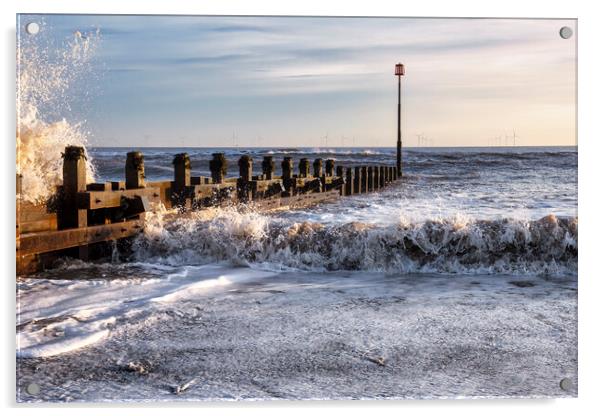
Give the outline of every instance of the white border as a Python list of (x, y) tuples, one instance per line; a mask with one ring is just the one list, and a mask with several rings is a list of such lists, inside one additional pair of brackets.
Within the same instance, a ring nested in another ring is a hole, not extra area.
[[(265, 15), (427, 16), (448, 17), (524, 17), (579, 18), (579, 216), (581, 221), (579, 279), (579, 398), (556, 400), (493, 400), (342, 402), (193, 403), (180, 405), (154, 404), (148, 407), (178, 407), (177, 413), (208, 412), (223, 413), (238, 409), (252, 414), (279, 413), (305, 414), (309, 412), (325, 414), (341, 409), (347, 414), (364, 414), (371, 411), (382, 413), (419, 412), (470, 415), (505, 415), (516, 412), (543, 413), (547, 415), (585, 414), (595, 407), (599, 408), (600, 364), (600, 305), (602, 273), (597, 271), (598, 243), (602, 235), (600, 214), (601, 200), (601, 132), (600, 101), (602, 69), (600, 63), (599, 42), (601, 38), (602, 16), (596, 12), (593, 1), (562, 1), (530, 2), (523, 0), (508, 0), (493, 2), (460, 0), (448, 1), (349, 1), (302, 0), (294, 3), (274, 0), (224, 0), (212, 2), (194, 2), (183, 0), (147, 0), (143, 2), (118, 0), (105, 0), (101, 2), (66, 0), (24, 0), (9, 2), (1, 2), (2, 12), (0, 16), (3, 34), (1, 67), (4, 93), (1, 101), (4, 138), (2, 175), (7, 201), (0, 205), (4, 226), (1, 251), (6, 272), (2, 275), (3, 289), (3, 367), (2, 402), (12, 415), (41, 410), (47, 415), (60, 415), (73, 412), (82, 412), (81, 406), (49, 406), (45, 409), (35, 406), (15, 406), (14, 289), (14, 245), (12, 237), (15, 214), (12, 198), (14, 194), (15, 70), (15, 16), (16, 12), (27, 13), (208, 14)], [(84, 411), (90, 415), (105, 414), (108, 406), (115, 415), (132, 413), (131, 405), (98, 405)], [(148, 414), (161, 414), (166, 409), (147, 409)]]

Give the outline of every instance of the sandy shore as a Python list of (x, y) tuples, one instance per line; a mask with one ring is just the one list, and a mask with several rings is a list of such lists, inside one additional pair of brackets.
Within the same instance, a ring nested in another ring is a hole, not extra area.
[[(126, 313), (117, 317), (108, 337), (95, 344), (69, 353), (43, 358), (18, 358), (18, 401), (198, 400), (285, 399), (427, 398), (477, 396), (515, 397), (532, 396), (575, 396), (577, 392), (577, 295), (575, 279), (552, 281), (512, 276), (390, 276), (362, 273), (282, 273), (260, 279), (245, 281), (159, 303), (132, 317)], [(24, 391), (33, 381), (40, 386), (40, 393), (32, 396)], [(559, 382), (568, 377), (574, 384), (568, 392), (560, 389)]]

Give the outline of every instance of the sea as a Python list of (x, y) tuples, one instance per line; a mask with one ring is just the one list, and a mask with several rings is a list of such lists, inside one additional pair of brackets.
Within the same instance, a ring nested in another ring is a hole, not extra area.
[[(131, 253), (122, 252), (115, 244), (112, 258), (93, 262), (65, 259), (54, 269), (17, 281), (18, 401), (104, 401), (409, 398), (470, 397), (560, 397), (577, 395), (577, 266), (578, 260), (577, 147), (404, 148), (402, 179), (378, 192), (351, 196), (309, 208), (260, 213), (251, 206), (211, 209), (174, 219), (166, 210), (147, 216), (145, 231), (134, 240)], [(300, 158), (330, 158), (342, 166), (395, 164), (395, 148), (91, 148), (87, 149), (95, 181), (123, 180), (126, 152), (136, 149), (144, 154), (146, 181), (172, 179), (174, 154), (188, 152), (193, 175), (209, 175), (209, 162), (214, 152), (224, 152), (229, 162), (228, 176), (238, 176), (237, 159), (249, 154), (259, 175), (263, 156), (272, 155), (280, 175), (280, 163), (285, 156), (292, 157), (296, 167)], [(37, 396), (27, 394), (25, 387), (34, 380), (45, 386)], [(571, 380), (570, 390), (559, 388), (561, 379)]]
[[(111, 257), (100, 261), (61, 260), (50, 270), (16, 278), (16, 401), (21, 402), (126, 402), (218, 400), (325, 400), (535, 397), (575, 397), (578, 393), (577, 360), (577, 280), (578, 258), (577, 147), (512, 147), (403, 148), (403, 178), (376, 193), (349, 196), (332, 203), (296, 210), (258, 212), (251, 206), (209, 209), (178, 217), (163, 209), (146, 216), (144, 231), (133, 240), (131, 253), (114, 244)], [(237, 159), (244, 154), (252, 156), (257, 174), (264, 154), (274, 156), (278, 175), (283, 156), (331, 159), (343, 166), (394, 164), (395, 148), (92, 148), (85, 118), (78, 113), (82, 96), (94, 95), (100, 66), (93, 59), (101, 44), (98, 33), (76, 33), (61, 45), (45, 38), (49, 25), (35, 37), (18, 36), (17, 111), (17, 173), (22, 175), (21, 201), (38, 203), (51, 197), (62, 180), (62, 150), (68, 145), (86, 146), (86, 169), (89, 181), (123, 180), (126, 153), (132, 149), (144, 152), (147, 181), (172, 179), (174, 154), (188, 152), (193, 175), (208, 175), (211, 153), (224, 152), (229, 162), (228, 176), (237, 176)]]

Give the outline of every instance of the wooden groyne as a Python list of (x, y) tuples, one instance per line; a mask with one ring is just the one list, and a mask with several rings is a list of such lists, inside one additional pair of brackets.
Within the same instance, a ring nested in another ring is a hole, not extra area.
[[(339, 197), (377, 191), (398, 179), (398, 171), (394, 165), (338, 167), (333, 159), (326, 160), (301, 158), (297, 166), (298, 174), (294, 173), (293, 158), (286, 157), (281, 161), (282, 175), (276, 176), (276, 163), (272, 156), (264, 156), (261, 165), (263, 174), (253, 175), (253, 158), (244, 154), (238, 161), (239, 176), (227, 177), (228, 163), (223, 153), (214, 153), (209, 165), (211, 177), (191, 176), (191, 163), (187, 153), (176, 154), (173, 159), (174, 177), (172, 181), (147, 182), (145, 178), (143, 153), (128, 152), (125, 165), (125, 180), (100, 183), (88, 183), (86, 178), (85, 153), (83, 147), (66, 147), (63, 157), (63, 184), (57, 187), (57, 192), (47, 203), (40, 205), (22, 202), (17, 197), (16, 242), (16, 263), (18, 276), (48, 268), (58, 257), (69, 256), (85, 260), (110, 255), (110, 243), (129, 239), (143, 230), (145, 214), (154, 210), (161, 204), (168, 208), (177, 208), (180, 213), (212, 207), (244, 203), (251, 204), (260, 210), (284, 208), (298, 208), (335, 200)], [(21, 193), (20, 178), (17, 174), (17, 195)]]

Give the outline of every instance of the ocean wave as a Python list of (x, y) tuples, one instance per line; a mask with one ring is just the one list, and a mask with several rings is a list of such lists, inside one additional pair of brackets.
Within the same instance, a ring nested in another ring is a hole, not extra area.
[[(22, 176), (22, 191), (20, 196), (24, 201), (35, 202), (46, 201), (55, 191), (55, 187), (61, 183), (63, 163), (61, 153), (67, 145), (75, 145), (85, 147), (87, 143), (87, 133), (81, 124), (54, 114), (61, 110), (69, 113), (70, 104), (69, 88), (79, 79), (90, 76), (92, 69), (91, 58), (99, 38), (98, 32), (84, 35), (76, 31), (72, 39), (64, 43), (61, 48), (56, 48), (41, 34), (33, 38), (19, 37), (18, 50), (17, 115), (17, 173)], [(86, 161), (86, 173), (90, 182), (94, 180), (95, 171), (89, 156)]]
[(546, 276), (577, 275), (577, 252), (578, 218), (561, 218), (551, 215), (535, 221), (511, 219), (495, 220), (468, 220), (456, 218), (382, 226), (356, 222), (334, 225), (327, 225), (315, 222), (288, 222), (284, 219), (260, 214), (251, 210), (219, 209), (210, 214), (196, 214), (188, 218), (169, 221), (159, 214), (149, 217), (145, 230), (133, 243), (133, 260), (179, 265), (225, 262), (235, 265), (268, 265), (272, 269), (276, 268), (321, 271), (348, 270), (376, 271), (390, 273), (457, 273), (542, 275)]

